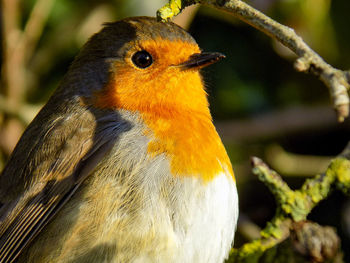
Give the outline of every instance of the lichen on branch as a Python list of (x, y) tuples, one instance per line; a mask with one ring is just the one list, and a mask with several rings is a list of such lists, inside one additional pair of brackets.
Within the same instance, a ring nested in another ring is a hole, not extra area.
[(350, 101), (348, 91), (350, 88), (350, 75), (348, 71), (343, 71), (335, 68), (327, 63), (303, 41), (301, 37), (296, 34), (294, 30), (277, 22), (244, 2), (240, 0), (169, 0), (168, 4), (158, 10), (157, 15), (159, 20), (167, 21), (181, 12), (187, 6), (198, 3), (205, 4), (230, 13), (246, 23), (247, 23), (268, 35), (276, 39), (295, 53), (298, 57), (294, 65), (296, 70), (303, 72), (310, 72), (319, 78), (329, 89), (333, 104), (338, 116), (338, 121), (342, 122), (349, 114), (349, 107)]
[[(287, 184), (285, 183), (280, 175), (271, 169), (260, 159), (256, 157), (252, 158), (253, 173), (268, 187), (275, 197), (277, 204), (277, 209), (274, 217), (261, 232), (261, 238), (253, 241), (244, 245), (238, 249), (233, 249), (230, 257), (230, 261), (235, 262), (256, 262), (250, 259), (258, 258), (267, 250), (281, 243), (287, 239), (292, 231), (297, 235), (300, 233), (295, 230), (296, 226), (305, 225), (313, 228), (317, 228), (321, 231), (332, 232), (329, 236), (331, 236), (333, 241), (329, 244), (334, 246), (333, 256), (337, 255), (339, 244), (332, 244), (339, 242), (334, 231), (329, 229), (329, 227), (323, 227), (307, 221), (307, 216), (316, 205), (327, 197), (334, 188), (342, 191), (346, 194), (350, 194), (350, 161), (344, 156), (348, 156), (350, 152), (350, 143), (340, 156), (332, 160), (325, 174), (319, 175), (305, 181), (301, 188), (297, 190), (291, 190)], [(320, 249), (326, 249), (326, 246), (321, 246)], [(330, 240), (323, 240), (326, 244)]]

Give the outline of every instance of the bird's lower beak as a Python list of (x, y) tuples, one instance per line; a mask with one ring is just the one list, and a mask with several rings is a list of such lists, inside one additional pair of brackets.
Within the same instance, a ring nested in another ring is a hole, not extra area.
[(226, 57), (225, 56), (225, 55), (221, 53), (215, 52), (203, 52), (201, 53), (196, 53), (190, 56), (188, 60), (178, 65), (180, 68), (185, 69), (189, 69), (202, 68), (212, 64)]

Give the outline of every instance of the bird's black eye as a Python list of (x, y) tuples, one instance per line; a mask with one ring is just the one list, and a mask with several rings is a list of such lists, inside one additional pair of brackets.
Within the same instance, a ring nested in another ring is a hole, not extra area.
[(133, 63), (138, 67), (143, 69), (149, 67), (153, 62), (152, 56), (146, 51), (144, 50), (140, 51), (139, 51), (134, 54), (133, 53), (132, 59), (131, 57)]

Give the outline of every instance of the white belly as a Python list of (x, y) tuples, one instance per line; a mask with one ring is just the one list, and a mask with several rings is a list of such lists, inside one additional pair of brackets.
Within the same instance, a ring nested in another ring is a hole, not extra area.
[[(114, 243), (117, 247), (117, 252), (114, 259), (108, 262), (161, 263), (220, 263), (226, 259), (232, 245), (238, 216), (238, 198), (235, 183), (231, 177), (222, 173), (210, 182), (204, 184), (197, 178), (191, 177), (172, 179), (174, 184), (169, 184), (169, 181), (163, 181), (165, 188), (158, 188), (159, 181), (149, 182), (145, 188), (146, 193), (142, 198), (142, 207), (131, 216), (125, 215), (127, 227), (121, 232), (122, 219), (120, 214), (113, 220), (109, 219), (105, 220), (118, 222), (106, 231), (115, 237)], [(105, 236), (101, 235), (101, 239), (97, 238), (97, 244), (110, 242), (110, 235)], [(129, 255), (123, 254), (129, 250)]]
[[(175, 234), (178, 241), (178, 252), (173, 262), (216, 262), (223, 262), (227, 256), (232, 244), (238, 215), (238, 198), (235, 184), (231, 178), (222, 173), (216, 177), (213, 181), (204, 186), (197, 182), (198, 191), (194, 191), (195, 198), (190, 201), (184, 201), (184, 210), (188, 210), (183, 214), (184, 218), (178, 219), (179, 224), (182, 224), (177, 231), (175, 229)], [(186, 179), (191, 180), (191, 178)]]
[[(204, 183), (197, 177), (185, 177), (177, 178), (170, 176), (166, 179), (154, 171), (152, 180), (146, 180), (149, 174), (145, 175), (138, 187), (143, 189), (141, 194), (137, 194), (125, 203), (140, 206), (135, 210), (129, 210), (125, 214), (120, 212), (121, 208), (110, 212), (110, 216), (102, 221), (108, 222), (109, 228), (104, 222), (104, 234), (97, 236), (95, 246), (108, 243), (116, 245), (116, 252), (112, 260), (104, 261), (118, 263), (124, 262), (145, 263), (150, 262), (166, 263), (220, 263), (226, 259), (232, 245), (238, 216), (238, 200), (236, 186), (231, 176), (221, 173), (210, 182)], [(116, 187), (115, 198), (120, 191)]]

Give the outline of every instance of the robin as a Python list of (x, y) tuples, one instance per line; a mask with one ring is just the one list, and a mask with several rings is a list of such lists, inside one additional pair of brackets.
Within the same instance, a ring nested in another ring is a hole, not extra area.
[(227, 257), (233, 240), (238, 213), (238, 200), (234, 176), (229, 158), (212, 122), (205, 90), (199, 70), (223, 58), (223, 54), (201, 52), (194, 39), (176, 24), (157, 22), (155, 18), (137, 17), (106, 24), (100, 32), (92, 36), (75, 59), (60, 85), (23, 134), (0, 177), (0, 262), (135, 262), (223, 262)]

